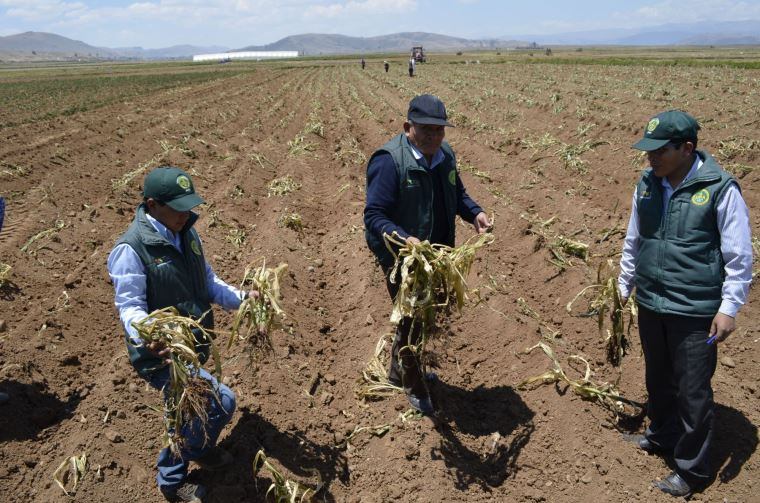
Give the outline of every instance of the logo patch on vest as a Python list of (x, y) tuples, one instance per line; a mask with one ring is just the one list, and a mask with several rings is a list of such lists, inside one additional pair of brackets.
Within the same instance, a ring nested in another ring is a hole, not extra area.
[(190, 180), (187, 176), (183, 175), (179, 175), (181, 176), (178, 176), (176, 182), (179, 187), (186, 191), (190, 191), (192, 186)]
[(405, 186), (410, 188), (412, 187), (416, 187), (420, 186), (420, 184), (419, 180), (411, 179), (412, 178), (407, 178)]
[(660, 121), (658, 118), (654, 118), (649, 121), (649, 122), (647, 126), (647, 134), (651, 134), (657, 127), (659, 125)]
[(199, 246), (196, 240), (192, 240), (194, 241), (191, 241), (191, 246), (190, 246), (192, 250), (195, 254), (200, 256), (201, 255), (201, 251)]
[(705, 205), (710, 199), (710, 194), (707, 189), (703, 189), (692, 195), (691, 202), (696, 205), (699, 206)]
[(639, 199), (641, 200), (650, 199), (652, 196), (652, 194), (650, 190), (646, 189), (640, 194)]
[(452, 170), (449, 172), (448, 179), (449, 183), (452, 185), (456, 185), (456, 170)]
[(153, 259), (153, 263), (158, 267), (164, 266), (169, 264), (172, 262), (171, 258), (167, 256), (168, 257), (157, 257)]

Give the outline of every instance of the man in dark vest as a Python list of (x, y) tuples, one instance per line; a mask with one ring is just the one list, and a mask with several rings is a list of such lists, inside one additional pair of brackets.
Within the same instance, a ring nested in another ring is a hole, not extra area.
[[(226, 309), (237, 309), (245, 295), (258, 295), (254, 292), (243, 293), (219, 279), (206, 261), (198, 234), (193, 227), (199, 216), (190, 210), (204, 202), (196, 193), (192, 179), (181, 169), (174, 167), (159, 167), (148, 174), (144, 181), (144, 199), (137, 209), (133, 223), (117, 242), (108, 259), (108, 268), (115, 290), (115, 301), (124, 329), (130, 361), (139, 375), (153, 387), (160, 390), (169, 382), (168, 349), (153, 343), (147, 346), (142, 344), (132, 323), (141, 320), (154, 310), (174, 306), (183, 315), (199, 320), (204, 327), (213, 329), (212, 302)], [(186, 442), (180, 457), (175, 457), (167, 447), (160, 451), (157, 463), (157, 482), (162, 493), (170, 501), (200, 502), (205, 494), (205, 487), (186, 480), (191, 459), (203, 469), (216, 470), (231, 462), (233, 457), (215, 444), (221, 430), (230, 420), (235, 409), (235, 395), (228, 387), (220, 383), (204, 369), (199, 376), (210, 382), (219, 397), (208, 400), (208, 422), (204, 431), (192, 422), (182, 431)], [(208, 357), (208, 345), (201, 342), (195, 346), (204, 364)]]
[[(369, 247), (378, 260), (385, 274), (387, 287), (392, 300), (398, 291), (398, 281), (391, 283), (389, 275), (394, 261), (392, 254), (387, 250), (383, 236), (395, 233), (407, 242), (418, 243), (423, 240), (451, 246), (455, 245), (455, 219), (456, 215), (473, 224), (478, 233), (484, 233), (491, 225), (485, 213), (467, 194), (457, 171), (455, 154), (445, 141), (445, 127), (450, 126), (444, 105), (439, 98), (431, 95), (420, 95), (411, 100), (403, 132), (392, 139), (372, 155), (367, 168), (366, 206), (364, 211), (365, 235)], [(406, 346), (419, 343), (419, 330), (410, 333), (411, 319), (407, 317), (399, 323), (392, 348), (389, 378), (392, 383), (403, 387), (412, 406), (428, 416), (434, 412), (427, 385), (432, 375), (422, 377), (420, 363), (415, 354)]]
[(646, 152), (650, 165), (637, 184), (620, 266), (619, 291), (625, 303), (635, 285), (639, 312), (639, 332), (645, 359), (649, 425), (644, 435), (627, 436), (645, 451), (674, 457), (675, 471), (653, 484), (663, 492), (676, 496), (687, 496), (707, 483), (711, 477), (710, 448), (713, 436), (714, 408), (711, 378), (716, 368), (717, 347), (735, 328), (735, 317), (746, 300), (752, 275), (752, 254), (748, 210), (736, 180), (721, 168), (708, 152), (696, 149), (699, 126), (696, 120), (684, 111), (672, 110), (658, 114), (649, 121), (643, 138), (633, 147)]

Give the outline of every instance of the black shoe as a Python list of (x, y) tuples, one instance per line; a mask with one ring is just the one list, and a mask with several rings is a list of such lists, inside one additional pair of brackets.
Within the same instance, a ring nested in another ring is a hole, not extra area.
[(662, 480), (657, 480), (653, 481), (653, 485), (665, 493), (673, 496), (689, 498), (693, 493), (693, 489), (677, 472), (672, 472), (667, 477)]
[(407, 398), (412, 407), (419, 412), (426, 416), (430, 416), (434, 414), (434, 408), (431, 400), (429, 396), (419, 396), (412, 394), (408, 394)]
[(623, 440), (633, 443), (642, 450), (651, 454), (662, 455), (668, 455), (672, 454), (672, 449), (668, 449), (655, 445), (642, 434), (623, 434)]
[(171, 502), (202, 503), (207, 491), (203, 485), (198, 484), (194, 484), (187, 482), (183, 482), (179, 486), (172, 490), (161, 490), (161, 491), (166, 499)]

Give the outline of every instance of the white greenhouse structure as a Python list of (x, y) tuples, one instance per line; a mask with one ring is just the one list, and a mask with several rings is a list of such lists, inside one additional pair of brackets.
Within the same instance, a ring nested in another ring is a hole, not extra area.
[(238, 52), (233, 52), (206, 54), (194, 55), (193, 62), (221, 61), (238, 60), (253, 60), (272, 59), (295, 58), (299, 56), (298, 51), (242, 51)]

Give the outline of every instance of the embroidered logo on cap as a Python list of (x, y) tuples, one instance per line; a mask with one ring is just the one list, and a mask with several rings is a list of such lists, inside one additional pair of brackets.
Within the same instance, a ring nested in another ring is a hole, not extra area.
[(659, 118), (654, 118), (649, 121), (649, 122), (647, 126), (647, 134), (650, 134), (656, 129), (660, 122)]
[(190, 191), (192, 186), (190, 180), (187, 176), (183, 175), (179, 175), (181, 176), (178, 176), (176, 182), (179, 187), (188, 192)]

